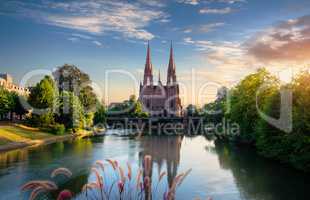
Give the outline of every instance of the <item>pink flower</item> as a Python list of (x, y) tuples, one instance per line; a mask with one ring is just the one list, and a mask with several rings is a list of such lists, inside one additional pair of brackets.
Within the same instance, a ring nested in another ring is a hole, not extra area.
[(118, 184), (119, 191), (121, 194), (124, 190), (124, 183), (121, 181), (119, 181)]
[(62, 200), (71, 199), (73, 197), (72, 193), (68, 190), (63, 190), (63, 191), (59, 193), (57, 200)]
[(150, 189), (150, 185), (151, 183), (150, 176), (149, 178), (148, 176), (144, 178), (144, 186), (145, 190), (149, 190)]

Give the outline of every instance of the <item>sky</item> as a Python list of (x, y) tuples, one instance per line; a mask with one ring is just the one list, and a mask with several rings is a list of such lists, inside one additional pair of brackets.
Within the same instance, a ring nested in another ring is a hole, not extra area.
[(201, 105), (213, 99), (217, 88), (224, 85), (230, 87), (237, 83), (241, 78), (261, 67), (266, 67), (275, 74), (287, 76), (286, 70), (295, 70), (309, 66), (310, 54), (310, 1), (306, 0), (153, 0), (120, 1), (109, 0), (14, 0), (0, 2), (0, 72), (12, 74), (17, 84), (33, 75), (52, 72), (57, 67), (66, 63), (75, 65), (90, 75), (98, 95), (108, 103), (121, 101), (127, 99), (132, 94), (138, 95), (139, 82), (143, 77), (147, 41), (150, 42), (155, 81), (160, 70), (162, 81), (165, 82), (168, 63), (170, 42), (173, 42), (175, 60), (177, 71), (177, 77), (180, 84), (182, 101), (184, 105), (191, 103)]

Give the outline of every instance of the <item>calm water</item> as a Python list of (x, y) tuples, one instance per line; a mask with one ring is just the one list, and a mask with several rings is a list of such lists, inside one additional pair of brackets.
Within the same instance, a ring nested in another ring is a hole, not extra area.
[(107, 136), (103, 138), (96, 138), (57, 143), (35, 149), (21, 150), (0, 154), (0, 199), (6, 200), (21, 199), (27, 199), (28, 194), (22, 193), (18, 190), (25, 182), (36, 179), (49, 179), (49, 175), (55, 168), (64, 167), (71, 169), (74, 175), (70, 180), (58, 179), (60, 187), (74, 191), (77, 199), (81, 199), (80, 190), (85, 183), (95, 178), (89, 171), (95, 161), (110, 158), (118, 160), (121, 165), (125, 166), (128, 160), (135, 170), (140, 166), (144, 155), (149, 154), (153, 159), (153, 181), (160, 171), (167, 171), (167, 175), (159, 187), (159, 191), (163, 192), (177, 174), (192, 168), (192, 172), (177, 191), (177, 199), (193, 199), (197, 197), (204, 199), (209, 196), (216, 200), (237, 200), (241, 199), (252, 200), (302, 200), (310, 199), (310, 176), (264, 159), (256, 155), (251, 149), (236, 149), (225, 145), (212, 142), (201, 136), (191, 138), (178, 136), (168, 137), (149, 136), (138, 139), (132, 139), (125, 137)]

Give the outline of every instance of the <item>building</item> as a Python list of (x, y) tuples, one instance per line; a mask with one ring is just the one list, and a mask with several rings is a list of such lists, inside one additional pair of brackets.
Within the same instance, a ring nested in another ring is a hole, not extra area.
[(29, 93), (30, 92), (28, 88), (21, 87), (13, 83), (13, 79), (9, 74), (5, 73), (6, 74), (0, 74), (0, 87), (2, 87), (7, 90), (11, 92), (15, 92), (20, 95), (25, 95), (26, 97)]
[(140, 83), (140, 88), (139, 101), (142, 103), (144, 111), (149, 113), (152, 116), (182, 116), (182, 110), (181, 101), (179, 95), (179, 86), (177, 81), (176, 70), (176, 66), (174, 61), (173, 48), (171, 43), (169, 61), (167, 73), (167, 77), (166, 86), (161, 82), (160, 71), (158, 75), (158, 80), (157, 84), (154, 83), (153, 76), (153, 66), (151, 60), (151, 56), (150, 47), (148, 43), (147, 50), (146, 61), (145, 65), (143, 83)]

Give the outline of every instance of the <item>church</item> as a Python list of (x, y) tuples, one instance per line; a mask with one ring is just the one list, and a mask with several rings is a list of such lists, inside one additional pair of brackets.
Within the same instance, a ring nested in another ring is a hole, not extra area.
[(176, 66), (174, 61), (173, 48), (171, 43), (169, 62), (167, 72), (167, 80), (165, 85), (161, 82), (160, 71), (158, 75), (158, 82), (154, 84), (153, 73), (153, 66), (151, 60), (151, 52), (149, 43), (148, 42), (146, 60), (144, 71), (143, 83), (140, 83), (140, 87), (139, 100), (142, 103), (144, 111), (149, 113), (152, 117), (178, 117), (182, 115), (182, 109), (181, 100), (179, 96), (179, 86), (177, 81), (176, 70)]

